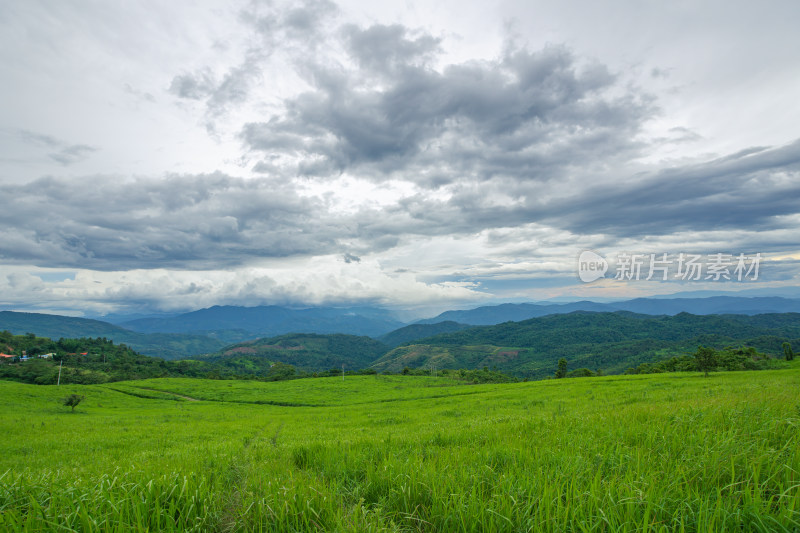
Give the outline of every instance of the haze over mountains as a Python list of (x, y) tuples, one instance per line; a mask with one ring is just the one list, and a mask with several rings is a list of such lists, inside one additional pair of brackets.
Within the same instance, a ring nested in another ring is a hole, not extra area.
[(383, 309), (366, 307), (340, 308), (318, 308), (294, 309), (276, 306), (239, 307), (237, 306), (216, 306), (167, 318), (147, 318), (121, 323), (124, 328), (143, 333), (163, 332), (209, 334), (213, 336), (240, 336), (240, 338), (253, 338), (253, 335), (264, 337), (289, 333), (344, 333), (356, 335), (378, 336), (403, 326), (406, 324), (395, 318), (391, 312)]

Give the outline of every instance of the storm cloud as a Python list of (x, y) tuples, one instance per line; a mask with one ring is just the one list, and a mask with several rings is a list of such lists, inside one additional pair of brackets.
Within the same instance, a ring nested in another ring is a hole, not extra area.
[(336, 229), (324, 217), (324, 206), (316, 201), (299, 197), (290, 189), (266, 180), (245, 180), (218, 174), (196, 176), (172, 176), (165, 179), (122, 180), (105, 176), (88, 177), (79, 182), (54, 178), (43, 178), (22, 186), (1, 186), (0, 195), (16, 198), (14, 204), (0, 214), (3, 237), (0, 241), (0, 257), (5, 262), (34, 262), (42, 266), (77, 267), (107, 270), (123, 264), (130, 268), (172, 267), (180, 265), (196, 268), (240, 265), (245, 257), (281, 257), (289, 255), (323, 254), (336, 248)]
[(632, 157), (644, 147), (635, 138), (643, 123), (656, 112), (650, 95), (620, 86), (611, 72), (601, 64), (581, 61), (566, 47), (556, 46), (533, 52), (523, 49), (509, 49), (496, 61), (473, 61), (436, 70), (427, 63), (436, 50), (437, 41), (429, 36), (412, 36), (403, 27), (372, 27), (364, 29), (346, 28), (346, 48), (354, 65), (351, 69), (335, 69), (318, 63), (311, 66), (314, 88), (285, 103), (285, 112), (266, 121), (246, 123), (241, 135), (249, 149), (269, 155), (287, 153), (299, 159), (295, 174), (325, 178), (346, 172), (370, 179), (402, 178), (428, 188), (466, 180), (484, 180), (496, 177), (543, 181), (561, 178), (571, 169)]

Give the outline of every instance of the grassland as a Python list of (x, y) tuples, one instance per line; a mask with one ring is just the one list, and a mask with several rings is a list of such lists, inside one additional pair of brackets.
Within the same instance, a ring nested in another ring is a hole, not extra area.
[[(800, 529), (800, 366), (789, 370), (713, 374), (707, 378), (689, 373), (554, 380), (514, 384), (464, 385), (440, 378), (359, 376), (270, 383), (171, 379), (60, 387), (0, 382), (3, 405), (0, 421), (0, 531), (619, 531), (795, 531)], [(57, 400), (72, 392), (87, 396), (73, 414)]]
[(483, 392), (487, 387), (466, 386), (454, 379), (389, 375), (349, 376), (343, 380), (339, 377), (291, 380), (275, 386), (261, 382), (245, 380), (211, 381), (206, 380), (161, 378), (114, 384), (113, 388), (134, 394), (150, 391), (161, 391), (195, 399), (209, 401), (315, 407), (352, 405), (367, 406), (374, 403), (391, 402), (419, 399), (432, 399), (458, 395), (469, 395)]

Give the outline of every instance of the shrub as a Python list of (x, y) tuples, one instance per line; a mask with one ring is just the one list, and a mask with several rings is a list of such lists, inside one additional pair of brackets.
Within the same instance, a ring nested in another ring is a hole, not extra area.
[(71, 394), (61, 400), (63, 405), (72, 408), (72, 412), (74, 412), (76, 406), (80, 404), (85, 397), (86, 396), (75, 394)]

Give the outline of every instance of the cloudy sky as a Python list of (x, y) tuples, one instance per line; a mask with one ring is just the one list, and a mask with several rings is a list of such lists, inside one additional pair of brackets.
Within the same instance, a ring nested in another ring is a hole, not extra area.
[[(503, 301), (627, 297), (701, 290), (751, 290), (800, 295), (800, 33), (800, 3), (793, 1), (612, 1), (398, 2), (136, 1), (0, 1), (0, 309), (96, 314), (191, 310), (217, 304), (374, 305), (440, 310)], [(662, 256), (725, 254), (761, 255), (758, 279), (683, 280), (670, 269), (667, 281), (618, 279), (621, 253)], [(611, 262), (606, 278), (585, 285), (578, 277), (578, 255), (591, 249)]]

